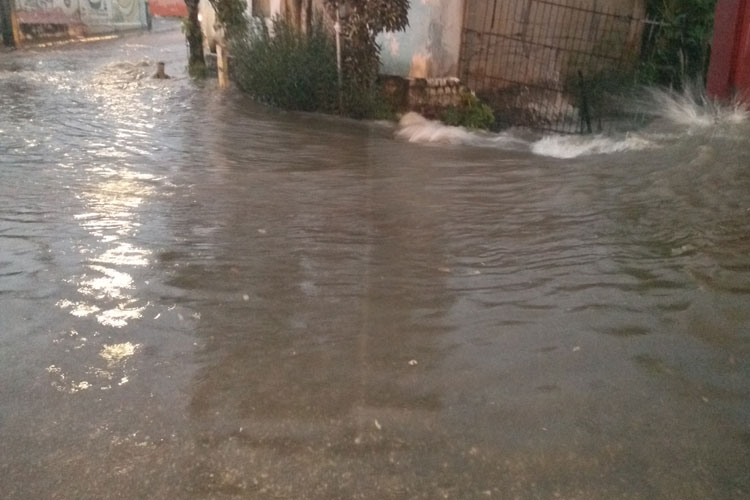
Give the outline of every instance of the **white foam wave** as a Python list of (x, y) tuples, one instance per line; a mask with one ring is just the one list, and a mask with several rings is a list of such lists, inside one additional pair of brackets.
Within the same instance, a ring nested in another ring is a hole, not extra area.
[(414, 143), (432, 143), (455, 144), (465, 144), (471, 142), (473, 134), (464, 128), (449, 126), (436, 121), (429, 120), (417, 113), (413, 112), (409, 112), (402, 117), (399, 124), (399, 129), (395, 135), (399, 138)]
[(484, 132), (468, 130), (462, 127), (449, 126), (437, 121), (429, 120), (414, 112), (409, 112), (401, 120), (395, 137), (414, 143), (430, 143), (492, 147), (508, 150), (525, 150), (537, 155), (565, 159), (570, 159), (588, 155), (604, 154), (647, 149), (655, 146), (655, 144), (637, 135), (630, 135), (620, 138), (613, 138), (600, 135), (596, 136), (578, 136), (558, 135), (546, 136), (532, 143), (508, 133), (492, 134)]
[[(626, 134), (586, 136), (564, 135), (550, 135), (531, 142), (515, 135), (513, 131), (497, 134), (468, 130), (462, 127), (449, 126), (437, 121), (429, 120), (414, 112), (408, 113), (401, 119), (396, 135), (400, 139), (416, 143), (435, 143), (491, 147), (507, 150), (529, 151), (537, 155), (565, 159), (577, 158), (583, 156), (612, 154), (656, 148), (667, 145), (680, 137), (710, 132), (714, 137), (717, 133), (723, 137), (744, 139), (746, 132), (744, 125), (750, 124), (750, 106), (737, 100), (727, 103), (718, 102), (707, 97), (704, 91), (693, 85), (680, 92), (656, 89), (647, 89), (648, 98), (635, 103), (636, 109), (641, 108), (644, 114), (664, 119), (640, 134), (632, 133)], [(658, 123), (667, 124), (667, 133), (658, 127)]]
[(450, 126), (438, 121), (430, 120), (415, 112), (409, 112), (402, 117), (399, 123), (399, 128), (396, 133), (397, 138), (414, 143), (426, 143), (460, 145), (469, 145), (485, 147), (496, 147), (508, 149), (528, 148), (528, 142), (506, 133), (494, 134), (469, 130), (463, 127)]
[(572, 136), (555, 135), (544, 137), (531, 145), (531, 152), (538, 155), (564, 159), (569, 159), (592, 155), (609, 154), (630, 151), (637, 151), (652, 148), (657, 146), (650, 141), (636, 135), (629, 135), (619, 139), (607, 137), (601, 135), (593, 136)]

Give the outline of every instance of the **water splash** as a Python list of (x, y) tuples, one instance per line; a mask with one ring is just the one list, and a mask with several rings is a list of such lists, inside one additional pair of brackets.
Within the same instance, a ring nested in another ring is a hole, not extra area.
[(644, 114), (663, 118), (675, 125), (696, 128), (713, 127), (719, 125), (737, 125), (747, 122), (750, 117), (750, 112), (745, 104), (736, 99), (727, 104), (708, 98), (705, 92), (694, 85), (689, 85), (681, 92), (670, 90), (651, 88), (647, 90), (648, 97), (640, 106)]
[(504, 150), (513, 150), (528, 151), (537, 155), (565, 159), (569, 159), (587, 155), (606, 154), (650, 148), (655, 146), (652, 142), (634, 134), (630, 134), (620, 138), (613, 138), (600, 135), (594, 136), (576, 136), (556, 135), (546, 136), (536, 141), (530, 141), (518, 136), (518, 131), (503, 132), (498, 134), (469, 130), (462, 127), (449, 126), (437, 121), (429, 120), (416, 113), (412, 112), (403, 116), (395, 137), (414, 143), (430, 143), (484, 147), (492, 147)]
[(458, 145), (469, 145), (483, 147), (498, 147), (504, 149), (528, 149), (528, 142), (507, 132), (496, 134), (469, 130), (463, 127), (450, 126), (438, 121), (430, 120), (415, 112), (409, 112), (402, 117), (399, 123), (399, 128), (396, 133), (397, 138), (414, 143), (428, 143)]
[(399, 138), (414, 143), (469, 144), (475, 135), (464, 128), (449, 126), (437, 121), (429, 120), (415, 112), (409, 112), (402, 117), (399, 123), (399, 129), (395, 135)]
[(635, 101), (632, 107), (641, 114), (658, 119), (640, 132), (601, 134), (593, 136), (559, 135), (549, 135), (528, 140), (528, 135), (516, 130), (494, 134), (446, 125), (440, 122), (429, 120), (416, 113), (407, 113), (400, 121), (395, 137), (414, 143), (430, 143), (484, 147), (492, 147), (500, 149), (528, 151), (536, 155), (564, 159), (571, 159), (584, 156), (603, 155), (660, 148), (684, 136), (709, 131), (713, 136), (718, 132), (728, 138), (744, 138), (744, 129), (739, 127), (750, 122), (750, 109), (738, 100), (727, 103), (722, 103), (708, 98), (703, 90), (696, 86), (689, 86), (682, 92), (652, 88), (646, 90), (646, 97)]

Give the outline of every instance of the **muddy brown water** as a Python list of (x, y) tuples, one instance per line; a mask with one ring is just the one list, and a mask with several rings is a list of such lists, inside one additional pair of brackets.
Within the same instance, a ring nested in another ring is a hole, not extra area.
[[(524, 499), (742, 499), (750, 497), (750, 149), (746, 122), (701, 127), (666, 122), (645, 133), (651, 148), (558, 159), (533, 154), (529, 149), (410, 143), (394, 138), (394, 126), (274, 111), (254, 104), (235, 91), (219, 92), (214, 82), (195, 84), (184, 75), (185, 46), (178, 30), (105, 42), (0, 55), (0, 497), (4, 499), (217, 499), (240, 498), (329, 499), (495, 498)], [(150, 80), (156, 61), (166, 61), (171, 81)]]

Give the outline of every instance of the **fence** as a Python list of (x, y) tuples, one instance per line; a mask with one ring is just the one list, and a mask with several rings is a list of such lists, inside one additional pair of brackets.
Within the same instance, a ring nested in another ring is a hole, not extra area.
[(490, 104), (501, 124), (527, 126), (538, 129), (563, 133), (592, 132), (601, 116), (603, 104), (598, 91), (607, 81), (625, 73), (637, 60), (645, 24), (643, 2), (638, 0), (613, 2), (573, 0), (466, 0), (459, 73), (463, 82)]

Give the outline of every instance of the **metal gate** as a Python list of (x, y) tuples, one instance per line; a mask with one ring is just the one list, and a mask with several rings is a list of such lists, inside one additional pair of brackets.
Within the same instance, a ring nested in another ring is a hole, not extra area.
[(598, 0), (466, 0), (459, 71), (463, 82), (489, 103), (495, 112), (500, 124), (510, 126), (525, 126), (537, 129), (564, 133), (591, 132), (602, 113), (597, 91), (605, 81), (620, 78), (637, 60), (644, 23), (643, 0), (610, 1)]

